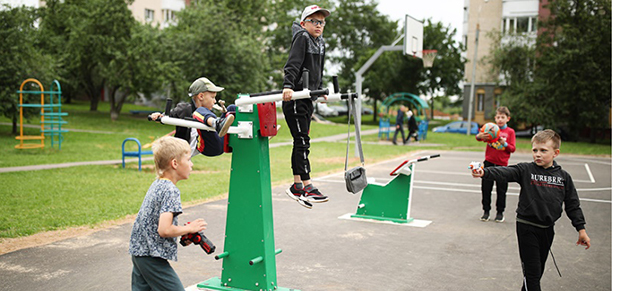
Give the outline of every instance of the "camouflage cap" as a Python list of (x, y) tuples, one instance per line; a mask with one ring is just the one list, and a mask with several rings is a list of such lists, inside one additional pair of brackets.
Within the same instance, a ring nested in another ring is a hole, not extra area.
[(202, 77), (197, 79), (190, 85), (188, 94), (191, 98), (192, 97), (200, 93), (208, 91), (213, 92), (219, 92), (223, 90), (225, 88), (216, 86), (215, 84), (205, 77)]

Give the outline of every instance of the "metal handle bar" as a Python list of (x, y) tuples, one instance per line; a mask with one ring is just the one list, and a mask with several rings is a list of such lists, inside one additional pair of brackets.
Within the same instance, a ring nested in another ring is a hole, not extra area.
[(411, 160), (411, 162), (419, 162), (428, 160), (432, 158), (440, 157), (440, 154), (436, 154), (434, 155), (433, 155), (421, 157), (415, 160)]
[[(259, 95), (256, 97), (250, 97), (251, 95), (242, 96), (235, 101), (235, 105), (239, 106), (244, 105), (263, 103), (273, 102), (282, 100), (282, 92), (278, 93), (265, 95)], [(292, 96), (292, 100), (311, 98), (317, 96), (329, 95), (329, 89), (315, 90), (311, 91), (307, 89), (303, 89), (305, 90), (293, 92)], [(260, 92), (255, 94), (261, 94)]]

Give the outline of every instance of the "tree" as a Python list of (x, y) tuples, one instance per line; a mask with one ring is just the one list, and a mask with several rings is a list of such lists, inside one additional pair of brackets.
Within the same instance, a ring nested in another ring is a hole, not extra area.
[(463, 46), (455, 40), (456, 29), (449, 27), (445, 27), (442, 22), (433, 23), (430, 18), (425, 21), (424, 34), (424, 43), (427, 49), (437, 49), (437, 55), (431, 68), (423, 70), (423, 82), (420, 89), (420, 93), (431, 97), (431, 117), (433, 116), (434, 102), (434, 98), (438, 92), (442, 92), (444, 96), (462, 96), (462, 90), (459, 84), (463, 79), (464, 73), (465, 60), (462, 56)]
[(551, 121), (566, 123), (572, 135), (576, 136), (585, 130), (590, 128), (590, 142), (595, 142), (596, 137), (595, 130), (601, 128), (607, 128), (611, 101), (611, 0), (558, 0), (550, 2), (549, 7), (552, 17), (542, 22), (541, 27), (543, 32), (538, 39), (537, 46), (537, 58), (535, 76), (535, 81), (540, 91), (533, 102), (543, 99), (549, 100), (550, 106), (553, 106)]
[(124, 52), (131, 36), (131, 28), (137, 24), (127, 6), (132, 0), (65, 0), (51, 0), (46, 2), (45, 16), (42, 20), (42, 29), (45, 33), (50, 35), (51, 43), (58, 47), (50, 48), (62, 62), (60, 71), (63, 75), (63, 80), (69, 84), (74, 91), (86, 93), (91, 102), (90, 111), (97, 111), (101, 92), (106, 81), (103, 71), (118, 55)]
[(502, 99), (506, 101), (512, 112), (523, 112), (515, 115), (516, 121), (532, 125), (542, 125), (552, 128), (562, 126), (567, 128), (571, 137), (577, 137), (585, 130), (590, 129), (590, 141), (595, 142), (595, 129), (606, 128), (611, 104), (611, 0), (583, 0), (571, 1), (560, 0), (550, 2), (549, 8), (552, 16), (540, 22), (540, 32), (533, 47), (525, 35), (495, 35), (496, 44), (489, 61), (495, 72), (502, 76), (506, 86)]
[(326, 29), (326, 41), (331, 52), (328, 56), (331, 62), (335, 65), (340, 67), (339, 75), (341, 80), (340, 84), (342, 88), (351, 87), (355, 80), (355, 73), (361, 66), (360, 61), (362, 58), (372, 56), (373, 53), (382, 46), (391, 44), (398, 36), (397, 22), (390, 20), (388, 16), (380, 13), (377, 8), (377, 2), (373, 0), (368, 1), (364, 0), (341, 0), (334, 9), (332, 14), (328, 19), (330, 25)]
[(139, 94), (148, 96), (161, 90), (170, 77), (174, 75), (169, 73), (171, 63), (165, 61), (164, 55), (165, 51), (162, 50), (160, 45), (162, 37), (162, 32), (157, 28), (152, 27), (150, 24), (137, 24), (132, 26), (131, 37), (126, 40), (125, 51), (118, 51), (114, 52), (115, 56), (107, 66), (103, 67), (102, 74), (106, 81), (106, 85), (110, 90), (110, 112), (112, 120), (116, 120), (121, 111), (124, 102)]
[[(12, 132), (17, 134), (18, 99), (16, 92), (23, 81), (28, 78), (37, 78), (44, 86), (51, 84), (54, 68), (54, 63), (51, 57), (44, 52), (40, 45), (40, 35), (35, 26), (36, 21), (39, 17), (38, 10), (24, 6), (12, 8), (4, 4), (0, 8), (0, 39), (4, 40), (0, 44), (0, 64), (0, 111), (2, 115), (12, 119), (13, 125)], [(32, 88), (24, 88), (27, 90)]]
[[(503, 34), (497, 31), (489, 33), (493, 43), (490, 54), (480, 61), (490, 64), (490, 74), (494, 76), (498, 76), (497, 83), (504, 88), (501, 96), (502, 104), (508, 107), (511, 111), (515, 113), (511, 118), (512, 124), (526, 124), (530, 125), (543, 124), (548, 121), (552, 107), (548, 105), (548, 100), (539, 100), (536, 102), (532, 102), (539, 94), (538, 83), (534, 82), (534, 72), (536, 68), (536, 37), (528, 34), (518, 33)], [(517, 114), (522, 112), (527, 112), (527, 114)]]
[(187, 88), (198, 77), (205, 76), (217, 84), (227, 89), (217, 96), (231, 102), (235, 99), (238, 92), (257, 92), (263, 90), (267, 87), (268, 73), (267, 63), (260, 34), (260, 25), (249, 25), (250, 19), (240, 22), (235, 20), (240, 16), (235, 16), (235, 10), (228, 7), (232, 2), (201, 1), (193, 4), (177, 14), (178, 24), (164, 29), (164, 36), (163, 45), (167, 51), (166, 60), (174, 67), (168, 84), (171, 94), (177, 101), (182, 98), (187, 98)]

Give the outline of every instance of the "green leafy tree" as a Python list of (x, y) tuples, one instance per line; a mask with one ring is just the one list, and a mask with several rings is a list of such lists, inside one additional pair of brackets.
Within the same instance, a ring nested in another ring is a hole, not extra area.
[(519, 112), (523, 114), (515, 114), (515, 122), (531, 125), (542, 125), (552, 128), (563, 127), (569, 131), (569, 136), (575, 138), (586, 129), (591, 129), (590, 141), (595, 142), (597, 128), (607, 128), (611, 102), (611, 0), (585, 0), (571, 1), (559, 0), (550, 2), (549, 7), (552, 17), (541, 21), (539, 36), (533, 46), (527, 35), (503, 35), (496, 33), (494, 50), (488, 60), (497, 75), (502, 77), (506, 87), (502, 97), (513, 112)]
[[(17, 133), (17, 122), (19, 97), (16, 93), (25, 79), (30, 78), (37, 78), (47, 91), (50, 88), (45, 88), (53, 79), (54, 62), (41, 46), (41, 36), (35, 26), (36, 21), (39, 17), (38, 10), (24, 6), (12, 8), (4, 4), (0, 8), (0, 51), (0, 86), (0, 113), (13, 121), (12, 133)], [(27, 90), (38, 90), (41, 88), (23, 88)]]
[[(497, 31), (494, 31), (489, 34), (493, 41), (493, 45), (490, 54), (480, 61), (490, 64), (490, 74), (494, 76), (500, 76), (497, 80), (498, 84), (504, 88), (501, 97), (502, 104), (508, 107), (514, 113), (511, 118), (512, 124), (525, 124), (531, 126), (548, 122), (549, 117), (553, 108), (547, 99), (539, 100), (536, 102), (532, 102), (539, 94), (538, 82), (534, 82), (534, 72), (536, 68), (536, 38), (528, 34), (517, 33), (503, 34)], [(528, 114), (518, 114), (526, 112)]]
[(398, 37), (397, 22), (390, 20), (388, 16), (380, 13), (377, 8), (377, 2), (373, 0), (340, 0), (333, 10), (333, 14), (328, 19), (329, 23), (325, 30), (325, 35), (326, 41), (331, 52), (328, 56), (331, 62), (335, 65), (340, 67), (339, 76), (341, 80), (339, 82), (342, 88), (351, 88), (355, 82), (355, 73), (361, 66), (360, 59), (371, 56), (379, 48), (384, 45), (389, 45)]
[(136, 22), (128, 8), (132, 0), (68, 0), (64, 1), (56, 0), (46, 1), (45, 16), (42, 20), (42, 30), (49, 36), (50, 44), (49, 48), (61, 62), (62, 80), (69, 84), (72, 93), (79, 94), (85, 94), (91, 102), (91, 111), (96, 111), (103, 87), (106, 81), (104, 74), (106, 68), (120, 53), (124, 52), (131, 37), (131, 31)]
[(132, 100), (141, 93), (144, 96), (150, 96), (155, 93), (161, 92), (163, 86), (170, 76), (173, 76), (168, 69), (171, 67), (171, 63), (165, 61), (163, 57), (165, 53), (161, 48), (162, 32), (157, 28), (152, 27), (150, 24), (137, 24), (132, 27), (131, 37), (126, 40), (125, 50), (114, 52), (115, 56), (108, 65), (103, 67), (102, 73), (106, 81), (106, 85), (110, 90), (110, 112), (112, 120), (116, 120), (122, 109), (123, 104), (128, 100)]
[(538, 49), (535, 77), (539, 91), (532, 102), (545, 99), (549, 100), (548, 105), (552, 106), (550, 120), (555, 123), (565, 123), (574, 137), (588, 128), (590, 129), (590, 141), (595, 142), (596, 137), (595, 130), (608, 127), (611, 97), (611, 0), (558, 0), (550, 2), (549, 8), (552, 16), (541, 24), (543, 32), (537, 41)]
[(193, 4), (177, 14), (178, 24), (165, 29), (163, 45), (167, 51), (166, 62), (170, 63), (174, 71), (170, 73), (171, 77), (167, 84), (171, 95), (176, 100), (187, 98), (187, 88), (198, 77), (205, 76), (217, 84), (227, 89), (218, 96), (229, 102), (233, 102), (238, 92), (257, 92), (263, 90), (267, 87), (268, 75), (267, 60), (263, 52), (263, 43), (260, 33), (260, 25), (248, 25), (253, 22), (249, 19), (239, 21), (232, 1), (228, 2), (202, 1)]
[(427, 49), (433, 49), (437, 50), (437, 55), (433, 63), (432, 67), (422, 70), (422, 77), (423, 81), (420, 87), (420, 93), (431, 97), (431, 116), (433, 115), (432, 111), (434, 108), (434, 99), (440, 92), (443, 97), (452, 96), (460, 96), (462, 99), (462, 90), (459, 84), (463, 79), (464, 75), (464, 68), (466, 60), (462, 56), (463, 46), (455, 40), (456, 29), (449, 26), (446, 27), (442, 22), (433, 23), (431, 19), (425, 20), (424, 35), (424, 43)]

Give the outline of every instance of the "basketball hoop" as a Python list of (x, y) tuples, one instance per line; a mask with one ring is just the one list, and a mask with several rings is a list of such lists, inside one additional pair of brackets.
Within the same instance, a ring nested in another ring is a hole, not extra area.
[(422, 53), (423, 65), (425, 68), (429, 68), (432, 67), (434, 60), (437, 54), (437, 50), (423, 50)]

